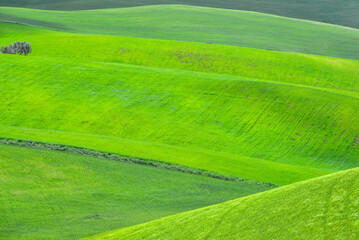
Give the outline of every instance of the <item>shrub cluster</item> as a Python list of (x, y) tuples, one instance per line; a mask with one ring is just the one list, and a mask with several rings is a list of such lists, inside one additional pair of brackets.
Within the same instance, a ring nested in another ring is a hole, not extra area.
[(7, 46), (2, 46), (1, 49), (1, 53), (4, 54), (20, 54), (20, 55), (24, 54), (25, 56), (31, 53), (32, 49), (31, 44), (30, 46), (29, 42), (21, 42), (17, 41)]

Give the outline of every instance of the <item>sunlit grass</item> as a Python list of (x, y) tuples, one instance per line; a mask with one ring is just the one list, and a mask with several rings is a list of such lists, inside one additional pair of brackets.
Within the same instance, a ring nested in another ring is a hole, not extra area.
[(359, 235), (359, 218), (357, 213), (359, 208), (359, 188), (355, 187), (359, 184), (359, 168), (345, 171), (276, 189), (216, 205), (161, 219), (151, 222), (102, 234), (89, 238), (99, 240), (112, 239), (164, 239), (163, 235), (167, 239), (221, 239), (225, 240), (234, 239), (357, 239)]
[[(2, 70), (1, 95), (4, 96), (0, 108), (3, 114), (0, 120), (1, 125), (97, 135), (126, 139), (121, 146), (114, 144), (109, 149), (107, 141), (89, 146), (83, 141), (63, 139), (62, 143), (75, 145), (80, 142), (87, 147), (104, 149), (124, 154), (179, 163), (232, 175), (280, 184), (285, 184), (324, 174), (323, 170), (330, 171), (350, 168), (358, 165), (357, 159), (358, 147), (355, 140), (358, 135), (358, 98), (317, 89), (265, 82), (239, 77), (119, 64), (86, 62), (73, 60), (69, 63), (62, 59), (55, 58), (3, 56), (6, 61)], [(43, 141), (61, 141), (61, 138), (54, 138), (51, 133), (27, 135), (25, 131), (18, 130), (16, 134), (9, 132), (12, 138), (36, 138)], [(271, 162), (283, 163), (290, 165), (272, 164)], [(141, 149), (141, 145), (146, 145), (146, 151)], [(312, 169), (300, 169), (304, 166)]]
[(317, 56), (304, 54), (269, 51), (248, 48), (174, 41), (152, 40), (133, 38), (71, 34), (11, 24), (0, 24), (0, 45), (5, 45), (18, 40), (29, 41), (34, 49), (30, 57), (37, 56), (43, 56), (63, 58), (74, 60), (76, 59), (105, 62), (124, 63), (157, 67), (189, 70), (193, 71), (237, 75), (263, 79), (263, 80), (344, 90), (352, 92), (359, 92), (359, 61)]

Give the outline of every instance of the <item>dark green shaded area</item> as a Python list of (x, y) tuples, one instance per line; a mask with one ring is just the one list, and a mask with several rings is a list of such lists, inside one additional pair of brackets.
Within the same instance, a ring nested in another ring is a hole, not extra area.
[(355, 0), (318, 0), (314, 1), (308, 0), (214, 0), (210, 1), (202, 0), (119, 0), (0, 0), (0, 6), (7, 6), (33, 8), (53, 10), (81, 10), (90, 9), (113, 8), (118, 8), (149, 5), (164, 4), (179, 4), (220, 8), (255, 11), (296, 18), (312, 20), (359, 28), (359, 2)]
[[(134, 8), (112, 9), (84, 11), (47, 11), (30, 9), (10, 8), (0, 8), (0, 21), (21, 24), (70, 32), (101, 35), (108, 35), (184, 41), (230, 45), (288, 52), (297, 52), (344, 58), (359, 59), (359, 30), (321, 23), (285, 18), (266, 14), (250, 12), (176, 5), (160, 5)], [(96, 48), (103, 47), (100, 43), (96, 43)]]
[(0, 144), (0, 239), (76, 239), (112, 229), (136, 224), (196, 208), (221, 202), (265, 190), (270, 188), (254, 184), (225, 181), (199, 176), (156, 168), (98, 158), (42, 149), (34, 149), (15, 146), (9, 146)]

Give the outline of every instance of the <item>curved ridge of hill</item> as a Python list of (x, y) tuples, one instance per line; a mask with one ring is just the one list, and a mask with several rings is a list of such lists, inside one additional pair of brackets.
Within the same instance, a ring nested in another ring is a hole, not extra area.
[(344, 58), (359, 59), (359, 30), (350, 28), (316, 22), (293, 19), (260, 13), (235, 10), (217, 9), (200, 7), (175, 5), (157, 5), (132, 8), (80, 11), (47, 11), (30, 9), (8, 8), (0, 8), (0, 21), (11, 22), (79, 33), (161, 39), (221, 44), (289, 52), (296, 52)]
[[(278, 52), (219, 45), (105, 36), (96, 36), (64, 33), (10, 24), (1, 24), (2, 41), (12, 42), (18, 39), (30, 40), (35, 51), (28, 57), (0, 55), (0, 59), (4, 62), (0, 71), (2, 101), (0, 107), (2, 114), (0, 120), (2, 136), (75, 145), (132, 156), (176, 163), (229, 175), (282, 185), (358, 166), (359, 107), (358, 90), (359, 61), (300, 54)], [(58, 46), (48, 50), (49, 45)]]
[(110, 230), (120, 226), (129, 226), (209, 205), (214, 204), (270, 189), (270, 187), (244, 182), (234, 182), (218, 180), (211, 178), (156, 168), (95, 157), (42, 149), (36, 149), (0, 144), (0, 239), (76, 239)]
[(359, 2), (355, 0), (346, 0), (342, 1), (332, 0), (319, 1), (297, 0), (295, 1), (281, 0), (214, 0), (210, 1), (200, 0), (115, 0), (0, 0), (0, 6), (22, 7), (55, 10), (83, 10), (88, 9), (117, 8), (163, 4), (180, 4), (198, 6), (255, 11), (295, 18), (312, 20), (359, 28), (359, 17), (357, 13), (359, 10)]
[[(359, 90), (359, 61), (322, 56), (294, 53), (280, 52), (241, 47), (165, 40), (133, 38), (129, 37), (105, 36), (69, 33), (13, 24), (0, 23), (0, 45), (7, 45), (19, 39), (29, 41), (34, 49), (30, 56), (53, 57), (100, 62), (125, 63), (146, 66), (222, 74), (226, 74), (259, 79), (265, 81), (282, 83), (292, 85), (299, 85), (318, 88), (322, 90), (333, 91), (347, 95), (358, 96)], [(56, 46), (50, 50), (48, 46)]]
[[(115, 150), (122, 154), (143, 157), (178, 163), (231, 175), (279, 184), (285, 184), (326, 173), (322, 170), (339, 170), (358, 166), (357, 154), (359, 149), (357, 144), (359, 99), (348, 96), (310, 88), (265, 82), (235, 76), (219, 77), (219, 75), (121, 64), (88, 62), (72, 60), (71, 65), (64, 59), (37, 57), (25, 58), (1, 55), (0, 59), (7, 59), (1, 70), (2, 86), (0, 93), (3, 98), (0, 108), (3, 114), (0, 120), (1, 126), (12, 126), (24, 130), (16, 138), (25, 138), (22, 134), (31, 133), (29, 137), (33, 139), (40, 134), (45, 142), (54, 133), (38, 134), (28, 128), (107, 136), (109, 142), (122, 141), (122, 145), (111, 144)], [(197, 151), (211, 151), (204, 155), (192, 153)], [(175, 155), (167, 149), (178, 147)], [(99, 144), (95, 147), (108, 147), (108, 143)], [(148, 144), (146, 150), (140, 148), (144, 143)], [(54, 138), (57, 143), (61, 138)], [(10, 131), (6, 136), (15, 132)]]
[(114, 231), (87, 238), (88, 240), (127, 239), (207, 239), (290, 239), (359, 239), (359, 187), (359, 168), (349, 170), (301, 182), (239, 199), (168, 217), (143, 224)]

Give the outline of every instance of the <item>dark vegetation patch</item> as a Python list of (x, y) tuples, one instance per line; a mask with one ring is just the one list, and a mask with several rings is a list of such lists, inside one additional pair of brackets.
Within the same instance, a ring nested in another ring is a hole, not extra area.
[(359, 149), (359, 135), (354, 139), (353, 146), (356, 146), (357, 145)]
[(37, 141), (17, 139), (7, 138), (0, 138), (0, 144), (19, 146), (38, 149), (47, 149), (56, 151), (67, 152), (75, 154), (90, 156), (124, 162), (143, 165), (165, 169), (175, 171), (197, 175), (228, 181), (245, 182), (258, 185), (270, 187), (277, 187), (278, 185), (270, 183), (251, 180), (246, 179), (234, 176), (223, 175), (219, 173), (188, 167), (183, 165), (168, 163), (156, 160), (145, 159), (137, 158), (126, 156), (121, 156), (117, 154), (101, 151), (74, 146), (70, 146), (61, 144), (41, 142)]
[(325, 0), (318, 1), (298, 0), (294, 1), (282, 0), (216, 0), (209, 1), (201, 0), (111, 0), (0, 0), (0, 6), (22, 7), (43, 9), (56, 10), (80, 10), (91, 9), (118, 8), (139, 6), (165, 4), (178, 4), (216, 8), (233, 9), (254, 11), (268, 13), (282, 16), (319, 21), (324, 22), (359, 28), (358, 14), (359, 4), (358, 0), (347, 0), (343, 1), (335, 0)]
[(30, 53), (32, 52), (32, 48), (30, 44), (31, 43), (25, 42), (27, 41), (21, 42), (17, 41), (7, 46), (2, 46), (1, 49), (1, 53), (4, 54), (18, 54), (22, 55), (23, 54), (26, 56)]
[(17, 24), (27, 26), (38, 27), (56, 30), (60, 30), (70, 32), (74, 32), (63, 24), (45, 21), (42, 21), (37, 19), (33, 19), (17, 17), (2, 13), (0, 13), (0, 22), (6, 23)]

